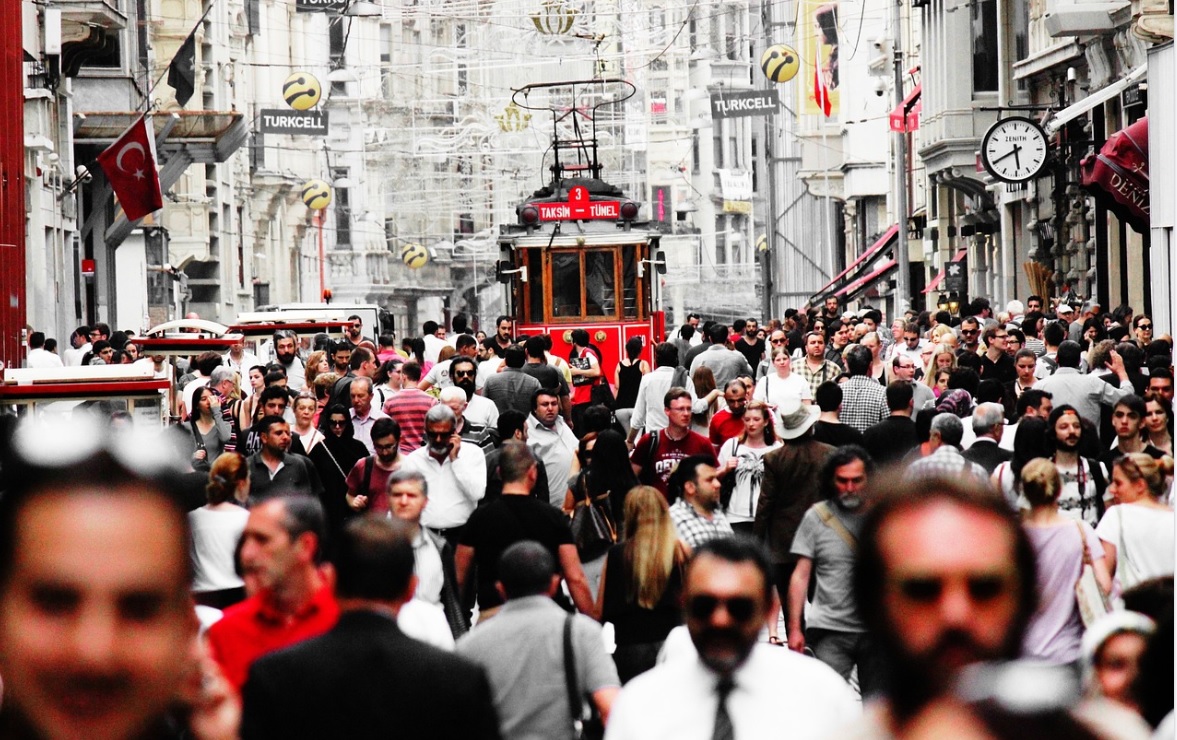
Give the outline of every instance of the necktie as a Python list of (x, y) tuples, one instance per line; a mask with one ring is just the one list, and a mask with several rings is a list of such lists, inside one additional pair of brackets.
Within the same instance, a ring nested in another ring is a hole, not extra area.
[(716, 688), (718, 699), (713, 731), (712, 740), (734, 740), (734, 731), (726, 703), (728, 696), (735, 685), (729, 676), (719, 679)]

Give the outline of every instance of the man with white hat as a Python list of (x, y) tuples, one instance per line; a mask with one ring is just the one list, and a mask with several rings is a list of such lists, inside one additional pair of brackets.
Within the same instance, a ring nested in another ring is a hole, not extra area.
[(836, 447), (816, 441), (813, 435), (814, 426), (822, 411), (815, 405), (805, 405), (795, 396), (781, 402), (778, 411), (782, 428), (780, 435), (785, 444), (763, 457), (764, 474), (755, 515), (754, 532), (757, 539), (766, 543), (773, 562), (773, 579), (782, 603), (787, 603), (789, 583), (798, 558), (790, 551), (793, 540), (805, 512), (820, 499), (822, 466)]

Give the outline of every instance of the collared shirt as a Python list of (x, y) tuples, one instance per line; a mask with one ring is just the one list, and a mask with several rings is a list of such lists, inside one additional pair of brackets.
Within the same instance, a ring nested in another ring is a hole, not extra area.
[[(647, 433), (667, 428), (669, 424), (665, 411), (665, 394), (671, 388), (676, 367), (661, 366), (643, 376), (640, 381), (638, 393), (630, 423), (633, 429), (639, 429)], [(685, 386), (692, 400), (692, 413), (703, 413), (708, 406), (703, 399), (699, 399), (695, 391), (694, 384), (688, 379)]]
[(911, 481), (923, 477), (947, 477), (958, 478), (972, 476), (975, 482), (987, 483), (989, 475), (983, 467), (964, 458), (960, 451), (952, 445), (942, 444), (933, 453), (910, 464), (904, 476), (905, 480)]
[(526, 414), (531, 412), (531, 401), (533, 393), (540, 388), (539, 381), (517, 368), (505, 367), (500, 371), (488, 376), (483, 386), (483, 396), (495, 403), (500, 413), (509, 409), (514, 409)]
[(240, 361), (234, 360), (229, 352), (222, 356), (225, 366), (237, 372), (238, 374), (238, 387), (243, 390), (249, 388), (249, 368), (263, 364), (258, 357), (244, 350)]
[(378, 419), (388, 417), (381, 409), (374, 405), (371, 405), (369, 410), (368, 415), (363, 417), (358, 416), (354, 407), (350, 409), (350, 413), (352, 420), (354, 431), (354, 438), (364, 444), (370, 454), (374, 454), (374, 449), (371, 437), (372, 428), (374, 424)]
[[(733, 674), (734, 687), (726, 699), (735, 737), (744, 740), (765, 740), (782, 737), (781, 717), (789, 717), (787, 736), (794, 740), (819, 740), (838, 736), (839, 727), (860, 717), (861, 707), (854, 692), (837, 673), (823, 662), (759, 642)], [(609, 713), (609, 740), (647, 740), (651, 738), (674, 738), (678, 740), (711, 740), (718, 706), (717, 676), (694, 654), (673, 658), (628, 682)]]
[(1075, 368), (1059, 367), (1054, 374), (1035, 383), (1033, 389), (1051, 392), (1054, 409), (1066, 404), (1074, 407), (1081, 418), (1091, 422), (1098, 431), (1101, 419), (1100, 406), (1105, 405), (1111, 407), (1120, 399), (1132, 393), (1134, 389), (1130, 382), (1121, 382), (1119, 388), (1094, 375), (1083, 375)]
[(225, 610), (223, 618), (210, 627), (207, 634), (211, 654), (223, 671), (226, 679), (239, 691), (245, 683), (249, 669), (254, 661), (266, 654), (327, 632), (338, 620), (339, 610), (331, 588), (323, 585), (294, 615), (276, 612), (265, 593), (256, 595)]
[(837, 364), (823, 358), (821, 366), (814, 370), (809, 367), (807, 358), (803, 357), (793, 363), (793, 372), (799, 372), (808, 383), (812, 394), (816, 395), (817, 388), (823, 383), (835, 381), (842, 371)]
[(541, 422), (532, 414), (527, 418), (528, 430), (527, 444), (537, 458), (543, 462), (548, 476), (549, 486), (548, 501), (554, 506), (559, 507), (563, 505), (573, 464), (578, 450), (578, 440), (564, 421), (558, 417), (554, 426), (550, 428)]
[(429, 454), (428, 446), (422, 447), (405, 457), (401, 470), (419, 472), (425, 477), (428, 488), (428, 502), (422, 516), (421, 525), (435, 529), (448, 529), (464, 525), (479, 501), (484, 497), (486, 489), (486, 474), (485, 459), (482, 450), (471, 443), (461, 443), (456, 459), (452, 461), (448, 456), (440, 463)]
[(441, 594), (444, 583), (444, 574), (441, 555), (438, 549), (423, 527), (420, 527), (413, 543), (414, 557), (414, 573), (417, 577), (418, 581), (415, 597), (435, 605), (441, 605)]
[(695, 548), (710, 540), (733, 534), (733, 529), (722, 512), (718, 509), (712, 513), (712, 518), (708, 519), (701, 514), (689, 503), (681, 497), (668, 509), (680, 539), (691, 548)]
[(886, 403), (885, 389), (879, 382), (866, 376), (854, 376), (842, 383), (843, 402), (839, 417), (842, 423), (847, 424), (863, 432), (868, 428), (885, 419), (891, 414)]
[(297, 494), (317, 496), (322, 487), (314, 468), (308, 458), (295, 454), (286, 454), (277, 468), (272, 470), (262, 458), (260, 451), (249, 456), (246, 461), (250, 471), (250, 497), (256, 501), (262, 500), (271, 496)]

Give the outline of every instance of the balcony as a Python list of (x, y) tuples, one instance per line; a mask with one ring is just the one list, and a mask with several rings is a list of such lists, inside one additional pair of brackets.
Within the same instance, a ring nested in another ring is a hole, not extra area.
[[(49, 6), (61, 11), (63, 24), (63, 41), (80, 41), (88, 36), (90, 26), (108, 30), (121, 30), (127, 26), (127, 16), (118, 9), (116, 2), (109, 0), (54, 0)], [(67, 27), (73, 24), (73, 28)]]

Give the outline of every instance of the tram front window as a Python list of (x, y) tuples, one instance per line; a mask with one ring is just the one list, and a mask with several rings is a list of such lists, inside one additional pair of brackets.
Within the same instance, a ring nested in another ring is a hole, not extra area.
[(575, 252), (557, 253), (551, 255), (552, 282), (552, 309), (554, 317), (573, 317), (581, 315), (582, 292), (581, 287), (580, 254)]
[(585, 316), (613, 316), (616, 312), (616, 302), (614, 264), (614, 255), (612, 251), (585, 252), (584, 259), (585, 266), (584, 277), (586, 297)]

